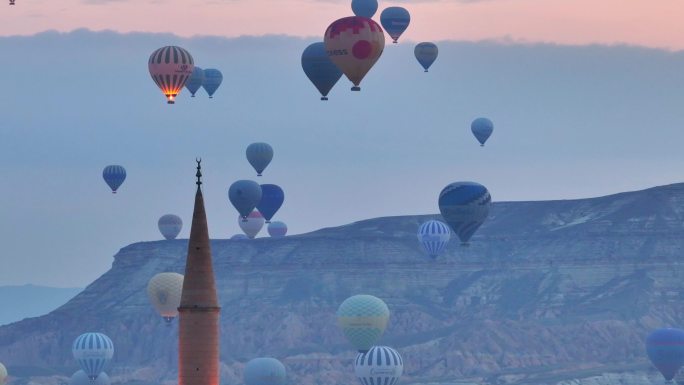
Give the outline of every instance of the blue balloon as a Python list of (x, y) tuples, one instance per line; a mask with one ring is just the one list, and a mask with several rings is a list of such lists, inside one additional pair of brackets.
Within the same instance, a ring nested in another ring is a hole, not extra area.
[(191, 96), (195, 98), (195, 93), (202, 87), (204, 79), (204, 71), (199, 67), (195, 66), (192, 73), (190, 77), (186, 82), (185, 87), (191, 92)]
[(480, 143), (482, 147), (493, 132), (494, 126), (492, 121), (486, 118), (476, 118), (471, 124), (471, 130), (473, 134)]
[(378, 3), (377, 0), (352, 0), (351, 7), (353, 12), (356, 16), (368, 18), (372, 18), (377, 11), (378, 7)]
[(679, 370), (684, 364), (684, 330), (672, 328), (657, 329), (647, 337), (646, 344), (647, 355), (653, 364), (661, 373), (667, 381), (672, 380)]
[(247, 217), (254, 209), (261, 200), (262, 192), (260, 185), (254, 181), (246, 180), (240, 180), (233, 183), (230, 187), (228, 192), (229, 200), (239, 213), (245, 222)]
[(429, 68), (433, 64), (436, 59), (438, 55), (438, 47), (434, 43), (428, 42), (423, 42), (418, 44), (417, 44), (414, 50), (414, 53), (418, 61), (422, 66), (427, 73)]
[(246, 150), (246, 156), (249, 163), (250, 163), (257, 173), (257, 176), (262, 176), (262, 173), (267, 166), (269, 165), (273, 158), (274, 154), (273, 148), (269, 144), (261, 142), (257, 142), (249, 145)]
[(341, 77), (343, 73), (330, 59), (323, 42), (318, 42), (310, 45), (305, 49), (302, 55), (301, 60), (302, 67), (306, 75), (322, 95), (321, 100), (328, 100), (327, 95)]
[(483, 185), (473, 182), (458, 182), (447, 185), (440, 193), (438, 202), (440, 211), (443, 217), (461, 241), (465, 246), (471, 237), (484, 222), (488, 216), (491, 203), (491, 197), (487, 189)]
[(102, 174), (103, 178), (112, 191), (112, 193), (116, 193), (118, 188), (120, 187), (126, 178), (126, 171), (123, 166), (117, 165), (110, 165), (105, 167)]
[(246, 385), (283, 385), (286, 381), (286, 370), (283, 364), (278, 360), (274, 358), (257, 358), (250, 361), (245, 365), (244, 374), (244, 381)]
[(104, 369), (113, 356), (114, 350), (114, 345), (109, 337), (101, 333), (96, 333), (90, 332), (81, 335), (75, 339), (72, 345), (72, 354), (88, 377), (93, 382)]
[(213, 95), (222, 83), (223, 78), (222, 74), (219, 70), (215, 69), (204, 69), (204, 80), (202, 86), (209, 95), (210, 98), (213, 98)]
[(261, 202), (256, 207), (266, 220), (266, 223), (270, 223), (270, 221), (283, 204), (285, 196), (284, 195), (284, 191), (278, 186), (274, 184), (261, 184), (262, 193)]
[(436, 258), (446, 247), (450, 240), (451, 232), (446, 224), (440, 221), (435, 220), (431, 220), (422, 224), (419, 228), (417, 236), (419, 241), (428, 254), (433, 258)]
[(381, 23), (383, 27), (392, 38), (394, 43), (397, 43), (397, 41), (401, 35), (408, 27), (410, 23), (410, 14), (405, 8), (399, 7), (387, 7), (381, 14)]

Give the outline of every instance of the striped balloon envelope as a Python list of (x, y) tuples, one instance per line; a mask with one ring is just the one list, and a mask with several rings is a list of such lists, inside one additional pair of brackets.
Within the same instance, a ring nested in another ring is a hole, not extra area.
[(116, 193), (118, 189), (126, 179), (126, 171), (123, 166), (117, 165), (110, 165), (105, 167), (102, 174), (103, 178), (114, 194)]
[(366, 352), (378, 341), (385, 331), (390, 315), (389, 307), (380, 299), (371, 295), (356, 295), (346, 299), (339, 307), (337, 311), (338, 324), (347, 338), (356, 349), (360, 352)]
[(463, 245), (467, 245), (470, 238), (484, 222), (488, 216), (491, 203), (491, 197), (486, 187), (480, 184), (473, 182), (456, 182), (445, 187), (440, 193), (438, 202), (440, 211), (443, 217), (448, 224), (461, 241)]
[(113, 356), (114, 350), (114, 345), (109, 337), (101, 333), (91, 332), (80, 335), (74, 340), (72, 347), (72, 352), (74, 357), (77, 361), (82, 369), (88, 376), (91, 380), (95, 380), (104, 369)]
[(403, 361), (401, 355), (395, 350), (386, 346), (374, 346), (367, 352), (358, 354), (355, 361), (355, 373), (362, 385), (395, 385), (398, 381), (403, 373)]
[(448, 226), (443, 222), (435, 220), (431, 220), (422, 224), (419, 228), (417, 236), (420, 243), (428, 254), (433, 258), (436, 258), (446, 247), (450, 240), (451, 232)]
[(173, 46), (167, 46), (158, 49), (151, 54), (148, 63), (148, 68), (151, 76), (157, 85), (166, 96), (168, 104), (174, 104), (176, 97), (192, 74), (194, 69), (194, 61), (190, 53), (181, 47)]

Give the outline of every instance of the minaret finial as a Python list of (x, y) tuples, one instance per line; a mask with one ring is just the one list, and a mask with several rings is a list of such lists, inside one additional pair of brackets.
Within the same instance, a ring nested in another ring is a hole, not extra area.
[(202, 175), (201, 170), (201, 163), (202, 159), (200, 158), (196, 158), (197, 166), (197, 174), (196, 172), (197, 181), (196, 183), (199, 190), (201, 183), (202, 185), (201, 179)]

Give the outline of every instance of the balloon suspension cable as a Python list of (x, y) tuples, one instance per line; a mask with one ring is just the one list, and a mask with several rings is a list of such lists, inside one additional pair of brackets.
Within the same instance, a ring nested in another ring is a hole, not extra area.
[(201, 170), (201, 163), (202, 159), (200, 158), (196, 158), (197, 166), (197, 170), (196, 174), (197, 180), (196, 184), (197, 184), (199, 190), (202, 183), (201, 179), (202, 175)]

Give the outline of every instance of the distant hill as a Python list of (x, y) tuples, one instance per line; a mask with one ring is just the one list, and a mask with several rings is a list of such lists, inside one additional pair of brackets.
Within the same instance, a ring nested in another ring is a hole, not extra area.
[(0, 313), (0, 325), (4, 325), (21, 320), (25, 318), (35, 317), (47, 314), (65, 303), (83, 290), (82, 288), (58, 288), (43, 286), (38, 286), (29, 284), (20, 286), (0, 286), (0, 298), (2, 302), (2, 310)]
[[(240, 384), (244, 363), (252, 357), (268, 355), (281, 359), (287, 367), (290, 385), (357, 384), (351, 365), (355, 353), (335, 324), (335, 310), (347, 296), (364, 292), (384, 298), (393, 314), (382, 343), (395, 347), (403, 355), (406, 366), (402, 384), (529, 384), (598, 385), (656, 382), (657, 374), (645, 358), (644, 338), (653, 328), (684, 325), (684, 183), (645, 190), (582, 200), (494, 203), (490, 217), (466, 248), (453, 241), (444, 255), (433, 261), (420, 248), (415, 237), (419, 224), (435, 215), (378, 218), (280, 239), (262, 238), (248, 241), (212, 240), (212, 246), (221, 310), (221, 336), (222, 384)], [(161, 271), (183, 272), (188, 240), (133, 243), (117, 252), (112, 268), (66, 304), (47, 315), (0, 327), (0, 359), (15, 374), (13, 385), (48, 382), (29, 377), (46, 376), (62, 381), (77, 369), (70, 350), (73, 338), (86, 331), (103, 331), (113, 339), (116, 351), (109, 373), (116, 384), (177, 384), (177, 324), (167, 328), (151, 308), (144, 290), (150, 277)]]

